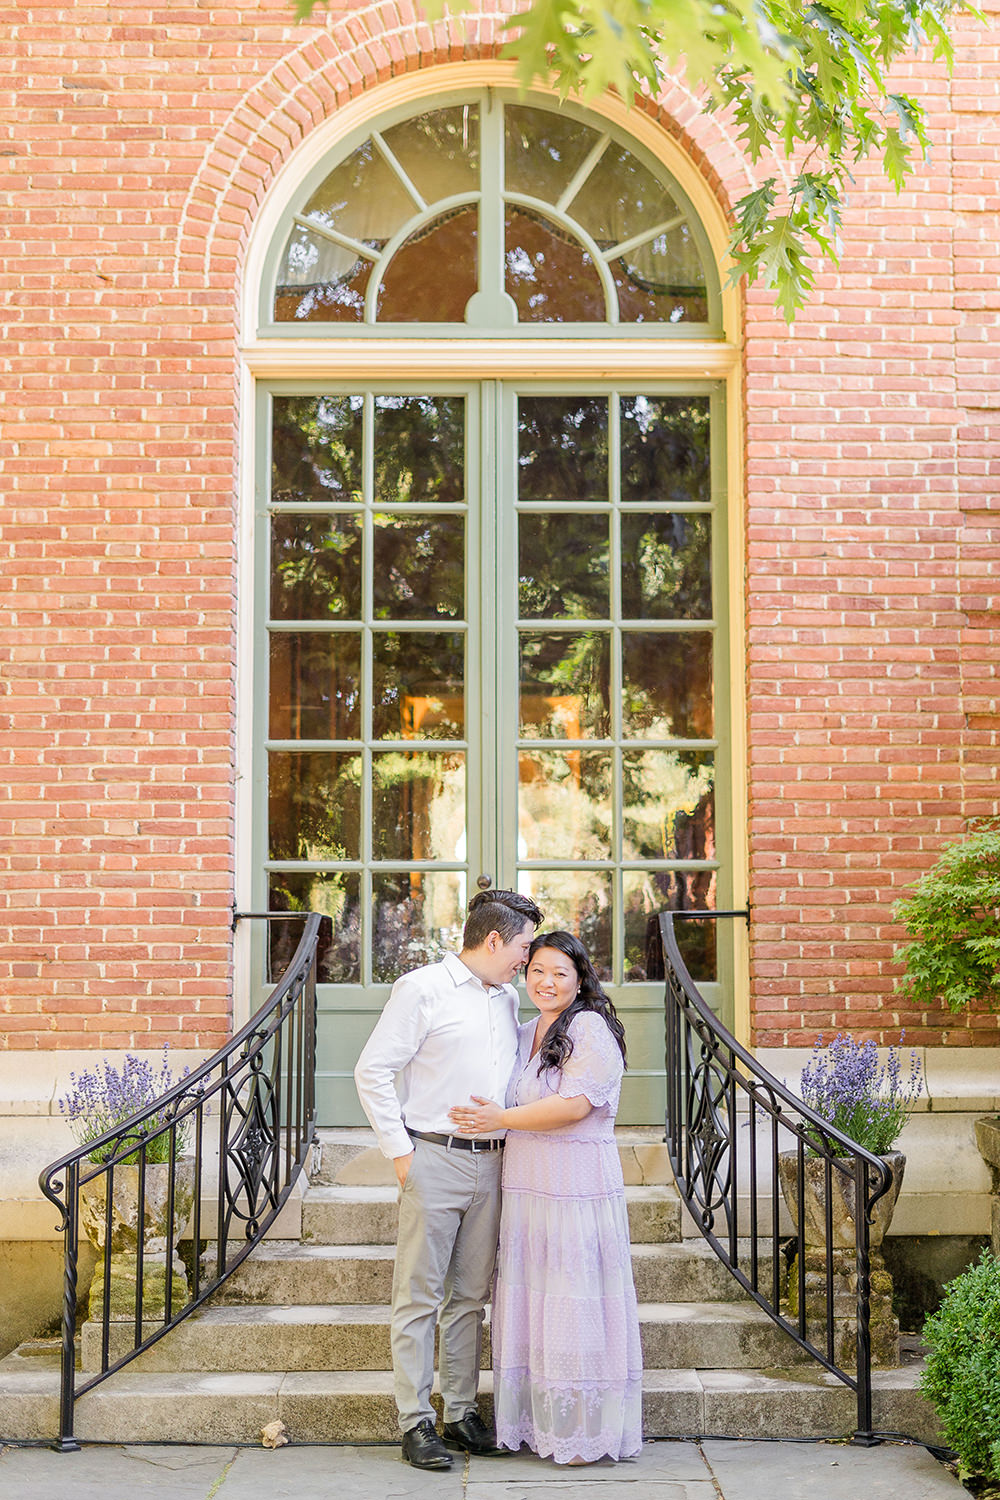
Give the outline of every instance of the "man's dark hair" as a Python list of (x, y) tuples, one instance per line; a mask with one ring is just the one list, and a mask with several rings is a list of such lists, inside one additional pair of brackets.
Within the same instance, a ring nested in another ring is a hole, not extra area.
[(510, 890), (486, 890), (478, 893), (470, 903), (464, 930), (463, 946), (469, 950), (483, 945), (492, 930), (498, 932), (504, 943), (510, 942), (522, 932), (526, 921), (537, 927), (543, 919), (543, 913), (531, 898)]

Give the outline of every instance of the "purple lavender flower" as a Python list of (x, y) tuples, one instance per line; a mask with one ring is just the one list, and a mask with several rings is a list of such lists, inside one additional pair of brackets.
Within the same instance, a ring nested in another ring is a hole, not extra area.
[[(68, 1117), (75, 1137), (80, 1144), (86, 1145), (120, 1126), (134, 1114), (151, 1106), (189, 1073), (189, 1067), (174, 1081), (168, 1063), (168, 1048), (165, 1044), (161, 1069), (155, 1073), (150, 1061), (127, 1054), (120, 1070), (104, 1059), (92, 1070), (80, 1074), (70, 1073), (71, 1091), (58, 1100), (60, 1111)], [(171, 1137), (167, 1115), (157, 1111), (145, 1121), (146, 1158), (149, 1163), (169, 1160)], [(100, 1161), (108, 1160), (120, 1147), (120, 1142), (100, 1149), (90, 1159)], [(174, 1131), (176, 1151), (179, 1155), (184, 1145), (183, 1126)], [(138, 1161), (138, 1153), (123, 1159), (128, 1162)]]
[(818, 1114), (861, 1146), (877, 1155), (883, 1155), (892, 1149), (923, 1087), (920, 1060), (911, 1051), (911, 1066), (907, 1084), (903, 1084), (899, 1049), (890, 1047), (885, 1065), (879, 1068), (876, 1044), (872, 1040), (861, 1044), (839, 1032), (823, 1054), (823, 1037), (819, 1036), (810, 1061), (801, 1072), (801, 1090), (803, 1101)]

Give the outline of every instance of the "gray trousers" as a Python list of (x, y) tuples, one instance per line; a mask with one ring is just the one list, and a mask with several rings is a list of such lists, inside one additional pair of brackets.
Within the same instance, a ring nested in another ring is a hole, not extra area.
[(458, 1421), (476, 1404), (485, 1302), (489, 1299), (496, 1258), (500, 1209), (501, 1152), (474, 1152), (416, 1140), (414, 1158), (399, 1197), (399, 1226), (392, 1292), (391, 1345), (396, 1400), (400, 1427), (404, 1433), (425, 1419), (436, 1420), (430, 1397), (433, 1379), (435, 1323), (439, 1324), (439, 1372), (445, 1422)]

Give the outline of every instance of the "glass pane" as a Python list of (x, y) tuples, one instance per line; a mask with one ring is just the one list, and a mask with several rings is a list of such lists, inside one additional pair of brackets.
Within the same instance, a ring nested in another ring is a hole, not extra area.
[(439, 960), (446, 951), (460, 951), (466, 908), (466, 876), (464, 872), (415, 872), (377, 873), (373, 876), (373, 980), (379, 983), (391, 983), (402, 974), (416, 967)]
[(278, 502), (321, 501), (326, 502), (361, 502), (362, 416), (363, 400), (362, 396), (274, 396), (273, 401), (271, 501)]
[(627, 751), (623, 754), (623, 858), (628, 859), (715, 859), (714, 796), (715, 771), (713, 754), (697, 751), (648, 750), (639, 752)]
[(569, 871), (545, 871), (531, 870), (518, 873), (518, 890), (535, 900), (545, 915), (540, 931), (567, 930), (578, 936), (586, 948), (600, 978), (606, 981), (611, 980), (612, 928), (612, 882), (610, 873), (585, 870)]
[(700, 739), (711, 738), (713, 733), (712, 661), (712, 635), (708, 632), (622, 632), (623, 677), (623, 732), (626, 737)]
[(360, 736), (361, 638), (354, 632), (273, 632), (270, 637), (269, 736), (273, 739), (352, 739)]
[(421, 227), (393, 254), (378, 291), (376, 317), (380, 323), (464, 322), (466, 304), (478, 287), (477, 239), (478, 235), (478, 206), (454, 208), (441, 219)]
[(608, 313), (605, 292), (591, 256), (572, 234), (526, 208), (509, 208), (505, 223), (505, 288), (517, 305), (520, 322), (575, 322), (604, 321)]
[(608, 618), (610, 613), (609, 572), (609, 523), (606, 516), (581, 514), (543, 514), (522, 512), (519, 517), (519, 613), (522, 618)]
[(524, 633), (520, 639), (520, 734), (522, 738), (547, 738), (568, 739), (607, 738), (610, 733), (610, 640), (605, 632), (551, 632), (534, 634)]
[(649, 505), (708, 503), (711, 499), (710, 438), (710, 407), (708, 397), (654, 397), (635, 395), (621, 398), (621, 501)]
[(362, 757), (354, 754), (321, 752), (271, 752), (268, 757), (269, 821), (269, 858), (276, 860), (352, 860), (360, 858), (360, 820)]
[(369, 139), (331, 171), (301, 210), (302, 217), (361, 242), (380, 248), (418, 210), (412, 198), (377, 148), (373, 140)]
[(557, 202), (599, 137), (597, 132), (568, 116), (550, 111), (507, 104), (505, 108), (505, 186), (508, 191), (529, 195), (553, 204)]
[(307, 515), (280, 513), (271, 517), (271, 617), (276, 620), (358, 617), (361, 611), (361, 565), (362, 539), (360, 518), (351, 514)]
[(374, 588), (375, 616), (380, 619), (429, 619), (437, 617), (460, 618), (464, 612), (464, 516), (403, 517), (397, 514), (375, 514), (374, 519)]
[(577, 396), (573, 397), (521, 397), (518, 403), (519, 442), (518, 453), (518, 499), (523, 502), (607, 502), (609, 498), (608, 477), (608, 401), (606, 397)]
[(459, 860), (465, 857), (466, 822), (465, 755), (458, 752), (381, 752), (372, 758), (373, 811), (373, 854), (376, 859), (405, 860)]
[(533, 751), (519, 754), (519, 858), (534, 860), (545, 858), (573, 860), (607, 859), (611, 857), (612, 796), (611, 791), (612, 770), (610, 753), (599, 751)]
[(622, 569), (622, 613), (625, 618), (710, 619), (712, 614), (711, 544), (711, 519), (708, 513), (665, 513), (646, 515), (625, 512), (621, 519)]
[(375, 398), (374, 473), (374, 491), (376, 503), (460, 502), (464, 499), (465, 403), (463, 397), (399, 396), (380, 396)]
[(372, 260), (300, 225), (293, 225), (277, 275), (274, 305), (275, 322), (312, 321), (359, 323), (363, 321), (367, 287), (374, 268)]
[(624, 323), (657, 322), (669, 323), (709, 321), (709, 313), (704, 271), (699, 251), (689, 225), (681, 224), (628, 252), (625, 256), (611, 260), (609, 265), (618, 293), (620, 320)]
[[(625, 920), (625, 982), (663, 981), (665, 974), (658, 919), (660, 911), (711, 910), (716, 908), (716, 873), (712, 871), (683, 872), (677, 871), (625, 871), (623, 877)], [(717, 977), (715, 920), (695, 920), (677, 922), (675, 929), (682, 955), (695, 983), (712, 982)]]
[[(360, 945), (361, 929), (360, 876), (353, 872), (272, 872), (269, 877), (269, 910), (287, 912), (321, 912), (332, 918), (331, 922), (321, 924), (318, 947), (318, 982), (327, 984), (360, 983)], [(294, 920), (269, 923), (269, 981), (276, 982), (284, 972), (302, 935), (302, 925)]]
[(373, 735), (380, 739), (462, 739), (465, 731), (464, 680), (464, 635), (416, 632), (378, 632), (374, 634)]
[(667, 222), (678, 215), (679, 209), (669, 191), (656, 176), (622, 145), (610, 142), (594, 169), (568, 207), (568, 211), (597, 242), (602, 251)]
[(426, 203), (432, 204), (445, 196), (477, 190), (479, 186), (479, 114), (477, 104), (465, 104), (433, 111), (403, 122), (382, 132), (384, 141)]

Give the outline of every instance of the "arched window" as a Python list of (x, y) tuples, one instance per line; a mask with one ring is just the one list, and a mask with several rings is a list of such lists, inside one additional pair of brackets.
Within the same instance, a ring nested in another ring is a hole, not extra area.
[(492, 93), (384, 121), (342, 144), (335, 166), (325, 161), (307, 179), (297, 197), (262, 294), (261, 323), (287, 334), (288, 326), (319, 325), (328, 337), (335, 329), (461, 325), (478, 333), (552, 325), (614, 328), (691, 335), (719, 329), (718, 278), (704, 232), (684, 192), (659, 163), (604, 122), (588, 121), (581, 110), (515, 102)]
[[(681, 185), (624, 126), (577, 107), (485, 88), (392, 109), (345, 135), (293, 188), (262, 256), (256, 303), (257, 559), (253, 900), (284, 911), (326, 910), (334, 920), (321, 960), (319, 1074), (324, 1120), (357, 1120), (350, 1068), (394, 977), (459, 943), (465, 907), (479, 880), (520, 888), (540, 901), (549, 927), (566, 926), (582, 936), (627, 1020), (631, 1064), (622, 1118), (647, 1122), (662, 1117), (662, 985), (657, 912), (735, 902), (726, 395), (723, 320), (723, 291), (708, 236)], [(685, 933), (692, 970), (721, 1005), (732, 989), (733, 956), (702, 921)], [(295, 935), (290, 923), (270, 959), (275, 968)]]

